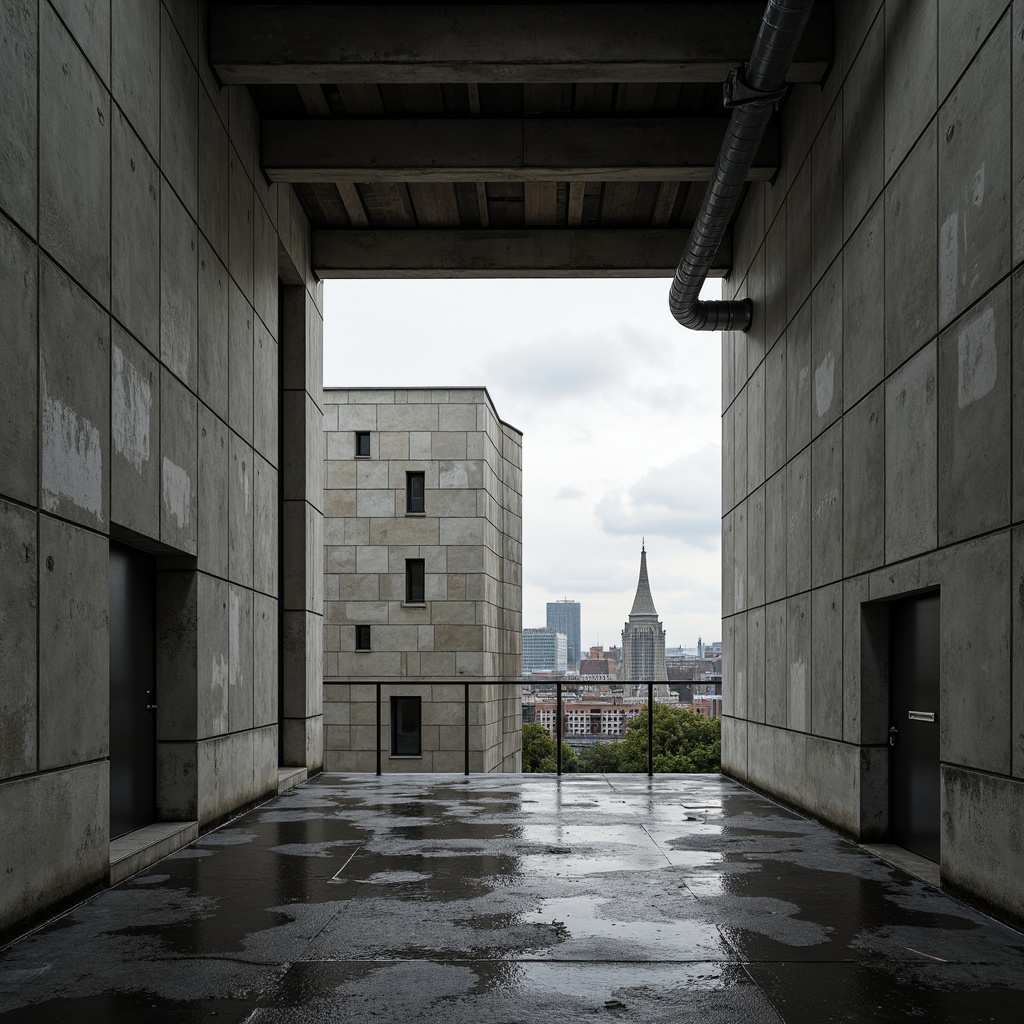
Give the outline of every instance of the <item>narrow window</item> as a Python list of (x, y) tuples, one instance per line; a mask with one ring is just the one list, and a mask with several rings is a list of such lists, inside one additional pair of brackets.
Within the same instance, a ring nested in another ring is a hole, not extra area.
[(370, 433), (360, 431), (355, 433), (355, 453), (356, 457), (370, 457)]
[(368, 625), (355, 625), (355, 651), (371, 651), (371, 627)]
[(391, 756), (421, 756), (421, 698), (417, 696), (413, 697), (401, 697), (391, 696)]
[(425, 474), (421, 472), (407, 472), (407, 513), (423, 513), (425, 509)]
[(425, 564), (423, 559), (406, 559), (406, 603), (421, 604), (425, 603)]

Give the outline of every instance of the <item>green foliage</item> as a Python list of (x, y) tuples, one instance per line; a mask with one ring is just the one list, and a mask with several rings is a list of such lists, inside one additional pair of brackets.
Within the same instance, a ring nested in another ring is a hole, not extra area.
[[(658, 773), (693, 773), (716, 772), (720, 771), (720, 720), (706, 718), (690, 709), (661, 704), (654, 704), (654, 771)], [(625, 737), (621, 742), (598, 744), (586, 751), (581, 760), (580, 771), (607, 773), (617, 772), (642, 773), (647, 771), (647, 709), (628, 725)]]
[(603, 742), (587, 747), (580, 756), (580, 771), (587, 773), (597, 773), (604, 774), (615, 773), (625, 770), (620, 767), (622, 742)]
[[(522, 772), (557, 772), (556, 746), (545, 727), (532, 723), (524, 723), (522, 733)], [(579, 761), (574, 751), (563, 741), (562, 746), (562, 773), (578, 771)]]

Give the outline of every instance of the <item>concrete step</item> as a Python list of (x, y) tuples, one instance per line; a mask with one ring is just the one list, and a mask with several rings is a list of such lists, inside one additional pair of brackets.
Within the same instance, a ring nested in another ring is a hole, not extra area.
[(157, 822), (110, 841), (110, 863), (109, 884), (113, 886), (162, 858), (192, 842), (198, 838), (198, 821), (180, 821), (176, 822)]
[(277, 791), (279, 795), (295, 786), (307, 781), (308, 775), (308, 770), (304, 767), (279, 767), (278, 772), (278, 786)]

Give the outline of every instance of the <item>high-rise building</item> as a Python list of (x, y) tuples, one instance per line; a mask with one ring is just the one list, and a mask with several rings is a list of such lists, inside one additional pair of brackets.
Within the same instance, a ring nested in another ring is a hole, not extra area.
[(565, 634), (567, 642), (567, 668), (573, 671), (579, 671), (581, 655), (581, 636), (580, 623), (581, 607), (579, 602), (565, 599), (547, 603), (547, 628)]
[(522, 674), (528, 675), (534, 672), (565, 672), (567, 667), (566, 653), (567, 649), (567, 640), (565, 634), (548, 628), (527, 628), (522, 631)]
[(649, 582), (645, 549), (642, 545), (638, 584), (633, 605), (622, 633), (623, 649), (623, 680), (667, 680), (665, 658), (665, 633), (654, 604)]

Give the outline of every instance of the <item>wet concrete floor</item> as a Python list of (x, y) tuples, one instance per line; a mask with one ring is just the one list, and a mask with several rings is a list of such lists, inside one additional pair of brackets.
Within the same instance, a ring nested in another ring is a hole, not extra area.
[(335, 1022), (393, 1021), (447, 1024), (566, 1024), (573, 1021), (686, 1022), (1024, 1021), (1024, 936), (983, 916), (797, 814), (718, 776), (487, 776), (322, 776), (251, 811), (0, 951), (0, 1022)]

